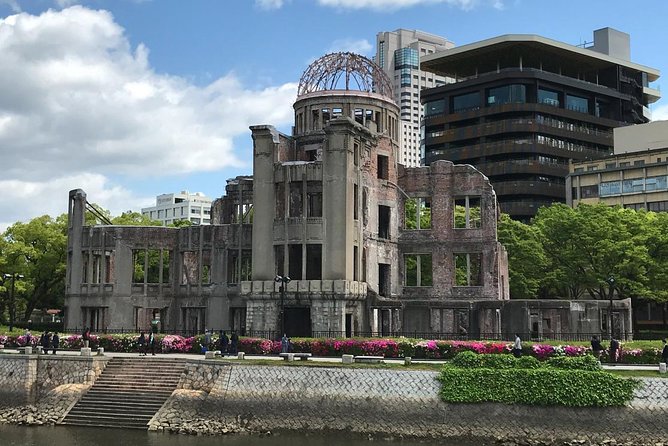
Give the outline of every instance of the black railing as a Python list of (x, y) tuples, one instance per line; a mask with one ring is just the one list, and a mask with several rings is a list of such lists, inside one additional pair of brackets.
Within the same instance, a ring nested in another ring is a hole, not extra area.
[[(576, 333), (567, 332), (557, 333), (516, 332), (502, 333), (493, 333), (477, 332), (467, 333), (415, 331), (360, 331), (353, 333), (351, 337), (364, 338), (405, 338), (431, 340), (443, 340), (476, 341), (474, 340), (513, 342), (517, 333), (523, 341), (539, 342), (548, 341), (572, 341), (587, 342), (594, 336), (604, 341), (608, 339), (608, 332), (598, 332)], [(275, 330), (236, 330), (240, 336), (277, 340), (283, 335)], [(294, 337), (331, 338), (347, 338), (345, 331), (329, 331), (312, 331), (310, 336), (291, 336)], [(634, 339), (659, 339), (662, 337), (643, 334), (634, 336), (632, 332), (616, 332), (614, 337), (622, 341), (626, 341)], [(92, 333), (96, 335), (107, 334), (136, 334), (140, 332), (132, 327), (115, 329), (93, 330)], [(204, 336), (203, 332), (195, 330), (171, 330), (160, 334), (172, 334), (186, 337), (197, 336)], [(61, 330), (63, 333), (78, 334), (83, 333), (81, 328)], [(220, 329), (211, 329), (212, 338), (217, 338)], [(229, 337), (233, 329), (222, 329)]]

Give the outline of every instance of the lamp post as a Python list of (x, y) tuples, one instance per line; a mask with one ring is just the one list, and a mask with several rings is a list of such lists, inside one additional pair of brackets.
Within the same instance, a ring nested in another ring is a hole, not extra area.
[(10, 274), (6, 273), (2, 275), (4, 279), (11, 279), (10, 299), (9, 304), (9, 331), (12, 331), (15, 319), (15, 281), (18, 277), (18, 279), (23, 279), (24, 275), (16, 273)]
[(613, 318), (612, 314), (613, 310), (613, 296), (615, 279), (613, 275), (610, 275), (606, 281), (609, 286), (609, 301), (608, 322), (609, 340), (612, 341), (613, 337), (613, 327), (612, 329)]
[(290, 277), (277, 275), (274, 280), (278, 283), (280, 283), (279, 289), (280, 293), (279, 323), (279, 340), (282, 336), (284, 331), (284, 310), (285, 290), (285, 286), (291, 281)]

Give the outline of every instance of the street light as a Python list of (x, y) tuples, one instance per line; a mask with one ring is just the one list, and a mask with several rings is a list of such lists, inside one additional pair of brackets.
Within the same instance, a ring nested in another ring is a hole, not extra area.
[(284, 333), (284, 311), (285, 289), (286, 285), (292, 280), (288, 276), (284, 276), (276, 275), (275, 279), (274, 279), (276, 283), (280, 283), (279, 289), (280, 293), (280, 301), (279, 324), (280, 329), (279, 332), (279, 339)]
[(609, 340), (612, 341), (613, 337), (613, 330), (612, 326), (613, 320), (612, 314), (613, 310), (613, 296), (615, 279), (613, 275), (610, 275), (607, 280), (606, 280), (609, 286), (609, 301), (608, 322)]
[(16, 273), (9, 274), (5, 273), (3, 276), (4, 280), (11, 279), (11, 284), (9, 314), (9, 331), (12, 331), (15, 319), (15, 281), (18, 277), (18, 279), (23, 279), (24, 275)]

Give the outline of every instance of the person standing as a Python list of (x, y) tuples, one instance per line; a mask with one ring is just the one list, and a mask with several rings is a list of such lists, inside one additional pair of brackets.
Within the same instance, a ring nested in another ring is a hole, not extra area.
[(662, 360), (664, 363), (668, 363), (668, 344), (666, 338), (665, 338), (663, 339), (662, 340), (663, 345), (662, 352)]
[(90, 330), (87, 326), (84, 330), (82, 337), (83, 344), (84, 348), (89, 348), (90, 334)]
[(56, 331), (53, 335), (51, 342), (52, 351), (52, 355), (53, 353), (55, 355), (57, 350), (59, 347), (59, 337)]
[(620, 345), (618, 340), (614, 338), (612, 338), (610, 343), (609, 356), (609, 362), (614, 363), (618, 362), (619, 356), (619, 349)]
[(230, 350), (230, 355), (236, 355), (238, 352), (238, 339), (239, 339), (237, 334), (234, 330), (231, 335), (230, 341), (229, 352)]
[(604, 350), (603, 346), (602, 346), (600, 341), (596, 335), (593, 335), (591, 341), (591, 346), (593, 355), (598, 359), (600, 359), (601, 352)]
[(149, 345), (151, 350), (152, 355), (155, 356), (155, 344), (156, 342), (155, 337), (153, 331), (151, 331), (149, 335), (148, 342)]
[(209, 350), (211, 346), (211, 332), (209, 329), (205, 329), (204, 341), (204, 345), (206, 348), (206, 350)]
[(512, 352), (515, 358), (516, 357), (517, 358), (521, 357), (522, 353), (522, 350), (521, 339), (519, 335), (520, 334), (516, 334), (515, 340), (513, 346)]
[(288, 353), (289, 351), (289, 345), (290, 343), (288, 337), (284, 334), (281, 340), (281, 352), (284, 353)]
[(138, 341), (139, 356), (146, 356), (146, 342), (147, 342), (145, 333), (142, 331), (139, 336)]
[(44, 354), (48, 354), (48, 351), (50, 347), (51, 340), (51, 336), (49, 332), (46, 332), (42, 335), (41, 340), (41, 344), (43, 351)]
[(219, 349), (221, 353), (221, 356), (225, 356), (228, 352), (229, 343), (229, 339), (225, 332), (222, 330), (220, 330), (219, 335)]

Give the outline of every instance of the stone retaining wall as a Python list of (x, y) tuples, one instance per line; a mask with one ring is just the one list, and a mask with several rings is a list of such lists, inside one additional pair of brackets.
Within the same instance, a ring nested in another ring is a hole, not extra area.
[(79, 384), (90, 386), (104, 369), (109, 358), (102, 356), (85, 357), (11, 354), (0, 354), (0, 406), (18, 406), (23, 404), (32, 403), (43, 397), (50, 391), (62, 385), (69, 384)]
[(616, 408), (583, 408), (541, 407), (495, 404), (446, 404), (438, 397), (439, 385), (436, 372), (314, 367), (281, 367), (228, 364), (220, 362), (200, 362), (190, 364), (179, 385), (180, 389), (151, 422), (151, 429), (189, 432), (195, 425), (204, 433), (220, 433), (221, 425), (228, 429), (248, 429), (259, 432), (282, 430), (336, 431), (387, 436), (406, 436), (424, 438), (523, 438), (565, 440), (580, 438), (598, 442), (610, 439), (639, 442), (664, 441), (668, 436), (668, 380), (649, 378), (628, 407)]

